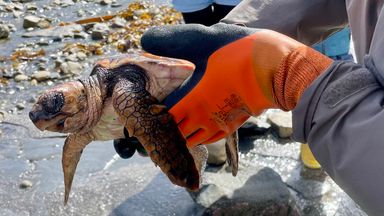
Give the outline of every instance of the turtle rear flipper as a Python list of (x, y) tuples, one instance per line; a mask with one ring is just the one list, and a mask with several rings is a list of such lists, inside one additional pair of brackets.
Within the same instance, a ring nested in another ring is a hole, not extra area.
[(154, 163), (159, 166), (162, 170), (174, 184), (193, 190), (199, 189), (200, 184), (200, 167), (196, 166), (195, 161), (193, 157), (186, 146), (186, 142), (165, 106), (161, 105), (158, 100), (150, 95), (146, 90), (144, 85), (136, 83), (126, 79), (122, 79), (114, 86), (112, 97), (113, 105), (120, 118), (120, 120), (128, 131), (130, 136), (134, 136), (139, 140)]
[(231, 167), (232, 175), (235, 176), (237, 175), (238, 169), (238, 162), (239, 158), (238, 153), (238, 134), (236, 130), (235, 132), (230, 135), (226, 138), (226, 143), (225, 145), (226, 149), (227, 161), (228, 163)]

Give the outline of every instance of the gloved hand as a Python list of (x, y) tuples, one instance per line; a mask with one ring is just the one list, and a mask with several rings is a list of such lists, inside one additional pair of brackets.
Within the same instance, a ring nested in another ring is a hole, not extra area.
[(180, 88), (169, 95), (164, 102), (168, 106), (182, 133), (186, 138), (188, 147), (203, 143), (210, 143), (218, 140), (233, 132), (239, 127), (251, 116), (259, 115), (266, 108), (278, 108), (289, 111), (295, 107), (302, 93), (311, 82), (332, 63), (331, 59), (300, 43), (286, 36), (273, 31), (260, 29), (253, 29), (235, 25), (220, 23), (210, 27), (194, 24), (155, 27), (147, 31), (141, 39), (141, 45), (145, 51), (158, 55), (184, 59), (191, 61), (197, 66), (193, 75)]

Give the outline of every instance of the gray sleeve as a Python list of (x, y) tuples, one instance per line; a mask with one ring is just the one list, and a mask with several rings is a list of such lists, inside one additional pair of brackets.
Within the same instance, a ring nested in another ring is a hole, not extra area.
[(382, 215), (384, 208), (383, 202), (384, 190), (383, 184), (384, 180), (384, 90), (373, 67), (358, 65), (352, 62), (336, 62), (318, 78), (311, 85), (304, 93), (298, 105), (293, 112), (294, 139), (301, 142), (308, 142), (316, 158), (325, 170), (335, 181), (346, 192), (370, 215)]
[(348, 22), (345, 0), (259, 0), (243, 0), (240, 4), (233, 9), (221, 22), (236, 24), (242, 24), (248, 27), (271, 29), (289, 36), (299, 41), (308, 45), (312, 45), (317, 42), (323, 40), (333, 33), (345, 27)]

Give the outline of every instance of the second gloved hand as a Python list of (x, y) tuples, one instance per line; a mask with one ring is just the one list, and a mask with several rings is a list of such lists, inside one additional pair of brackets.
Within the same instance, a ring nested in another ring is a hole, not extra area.
[(202, 143), (210, 143), (222, 138), (233, 132), (239, 127), (251, 116), (259, 115), (262, 111), (268, 108), (279, 108), (285, 110), (290, 110), (294, 108), (307, 86), (332, 63), (330, 59), (310, 48), (286, 36), (273, 31), (260, 29), (253, 29), (235, 25), (219, 23), (210, 27), (194, 24), (156, 27), (151, 29), (144, 34), (141, 41), (144, 50), (153, 54), (189, 60), (196, 65), (196, 69), (192, 77), (177, 90), (170, 94), (164, 101), (178, 124), (190, 147)]

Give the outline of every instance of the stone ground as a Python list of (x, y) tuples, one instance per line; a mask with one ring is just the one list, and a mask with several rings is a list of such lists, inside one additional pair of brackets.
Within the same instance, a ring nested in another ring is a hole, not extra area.
[(0, 215), (8, 216), (13, 215), (141, 215), (347, 215), (365, 215), (353, 201), (322, 171), (305, 169), (299, 159), (299, 143), (276, 139), (265, 120), (266, 114), (257, 119), (264, 124), (264, 130), (256, 131), (259, 135), (240, 138), (240, 168), (237, 177), (232, 177), (226, 165), (217, 167), (208, 167), (205, 174), (204, 185), (200, 192), (192, 193), (171, 184), (165, 175), (147, 158), (136, 156), (128, 160), (120, 159), (115, 153), (111, 142), (95, 142), (88, 146), (84, 152), (75, 177), (68, 205), (63, 206), (63, 178), (61, 168), (61, 150), (64, 140), (61, 134), (37, 131), (27, 117), (27, 109), (19, 115), (6, 114), (0, 125)]

